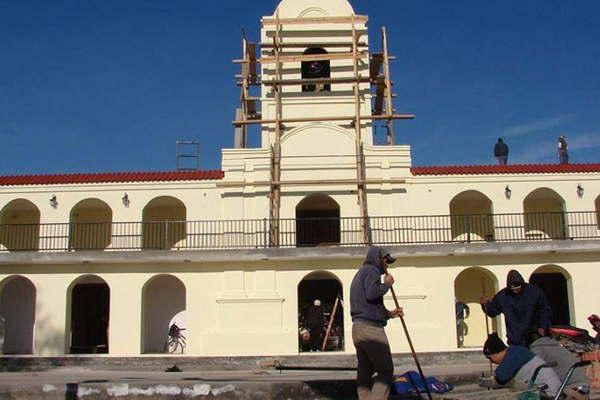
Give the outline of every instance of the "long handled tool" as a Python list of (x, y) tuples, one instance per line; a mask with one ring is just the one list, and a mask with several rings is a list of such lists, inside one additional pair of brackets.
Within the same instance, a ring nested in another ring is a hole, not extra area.
[[(399, 315), (404, 331), (406, 337), (414, 360), (426, 391), (429, 400), (432, 400), (432, 396), (428, 386), (426, 382), (425, 377), (420, 364), (417, 357), (411, 338), (409, 334), (407, 326), (403, 316)], [(400, 307), (394, 288), (390, 287), (391, 292), (396, 308), (400, 308)], [(384, 270), (385, 274), (389, 274), (388, 273), (387, 267), (384, 266)]]
[[(487, 312), (487, 304), (484, 304), (483, 307), (484, 311), (484, 315), (486, 326), (486, 338), (488, 337), (490, 333), (490, 329), (488, 317)], [(485, 279), (483, 276), (481, 279), (483, 296), (486, 296), (486, 292)], [(494, 376), (493, 375), (493, 365), (491, 359), (489, 362), (490, 373), (490, 377)]]
[(338, 296), (337, 295), (336, 299), (330, 318), (326, 332), (326, 333), (322, 346), (322, 351), (326, 351), (327, 344), (335, 319), (338, 307), (340, 303), (340, 297)]

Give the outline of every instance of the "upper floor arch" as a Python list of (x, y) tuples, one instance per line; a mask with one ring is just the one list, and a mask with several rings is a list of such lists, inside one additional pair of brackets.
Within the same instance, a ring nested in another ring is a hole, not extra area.
[(0, 213), (0, 244), (10, 251), (29, 250), (37, 250), (38, 246), (41, 213), (38, 207), (32, 202), (26, 199), (19, 198), (11, 201), (3, 207)]
[(565, 215), (566, 207), (564, 199), (555, 191), (549, 188), (543, 187), (534, 190), (527, 195), (523, 202), (524, 224), (526, 235), (528, 239), (562, 239), (567, 236)]

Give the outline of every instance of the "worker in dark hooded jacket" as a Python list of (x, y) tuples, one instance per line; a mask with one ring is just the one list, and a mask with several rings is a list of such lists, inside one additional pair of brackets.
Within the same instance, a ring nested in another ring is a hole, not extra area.
[(542, 337), (548, 334), (552, 318), (552, 311), (542, 290), (536, 286), (526, 283), (520, 273), (512, 269), (507, 275), (507, 287), (503, 289), (494, 296), (491, 301), (484, 295), (481, 299), (481, 304), (484, 311), (488, 316), (493, 317), (503, 313), (506, 321), (508, 344), (513, 345), (527, 346), (527, 335), (533, 331), (537, 331)]
[[(353, 323), (352, 332), (353, 341), (357, 351), (358, 366), (357, 371), (357, 389), (359, 400), (383, 400), (388, 398), (393, 380), (393, 363), (389, 343), (384, 330), (388, 319), (402, 316), (403, 312), (401, 308), (390, 311), (385, 308), (382, 297), (390, 290), (394, 282), (394, 278), (386, 272), (387, 265), (396, 261), (388, 251), (379, 247), (370, 247), (365, 260), (362, 266), (353, 278), (350, 290), (350, 296), (351, 314)], [(380, 277), (384, 275), (383, 283)], [(376, 372), (376, 378), (372, 378)]]

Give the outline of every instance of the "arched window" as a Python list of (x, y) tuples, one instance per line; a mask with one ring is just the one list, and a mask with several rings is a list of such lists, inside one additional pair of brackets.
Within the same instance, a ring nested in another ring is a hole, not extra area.
[(4, 246), (11, 251), (38, 250), (40, 223), (40, 212), (36, 205), (29, 201), (24, 199), (16, 199), (7, 204), (2, 210), (0, 214), (0, 244)]
[(299, 352), (312, 351), (344, 351), (343, 292), (342, 285), (338, 278), (330, 272), (318, 271), (305, 276), (298, 286)]
[(81, 201), (74, 206), (71, 212), (70, 219), (70, 248), (76, 250), (102, 250), (107, 248), (111, 244), (112, 214), (112, 210), (106, 203), (98, 199), (90, 198)]
[(565, 203), (561, 196), (553, 190), (548, 188), (540, 188), (531, 192), (525, 199), (523, 205), (525, 216), (524, 222), (525, 228), (525, 234), (528, 239), (535, 239), (539, 240), (550, 239), (563, 239), (567, 236), (565, 216)]
[[(313, 79), (330, 78), (331, 74), (330, 60), (315, 60), (313, 61), (303, 61), (301, 64), (301, 69), (302, 79)], [(312, 83), (302, 85), (302, 92), (316, 92), (331, 91), (331, 87), (330, 83)], [(304, 53), (304, 55), (308, 55), (327, 54), (327, 51), (321, 48), (312, 47), (314, 48), (308, 48)]]
[(158, 249), (169, 250), (176, 247), (177, 243), (186, 238), (186, 207), (181, 201), (173, 197), (167, 196), (162, 196), (154, 199), (147, 204), (143, 211), (143, 249)]
[(324, 194), (314, 194), (304, 198), (296, 207), (296, 235), (297, 247), (312, 247), (322, 245), (336, 245), (340, 243), (341, 236), (340, 229), (340, 208), (336, 201)]
[(494, 228), (492, 212), (492, 203), (490, 199), (479, 191), (470, 190), (461, 193), (454, 197), (450, 203), (451, 225), (452, 239), (462, 241), (494, 241)]

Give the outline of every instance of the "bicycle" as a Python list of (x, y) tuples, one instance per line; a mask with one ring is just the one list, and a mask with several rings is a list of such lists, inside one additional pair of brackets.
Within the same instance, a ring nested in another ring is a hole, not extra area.
[(183, 354), (185, 350), (186, 344), (186, 339), (182, 332), (186, 328), (179, 328), (176, 324), (172, 324), (170, 327), (167, 339), (164, 345), (164, 352), (173, 354), (178, 353)]

